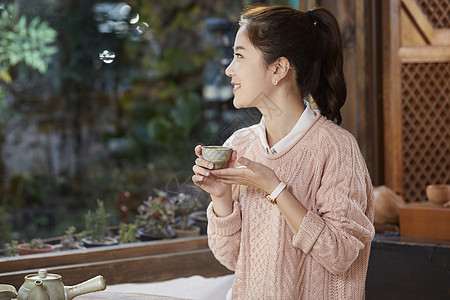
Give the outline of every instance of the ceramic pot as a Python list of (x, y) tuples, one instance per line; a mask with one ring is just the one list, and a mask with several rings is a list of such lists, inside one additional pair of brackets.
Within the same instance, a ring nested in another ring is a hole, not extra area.
[(142, 228), (138, 228), (137, 232), (141, 241), (147, 241), (156, 240), (169, 239), (173, 238), (176, 236), (174, 232), (168, 228), (165, 234), (161, 233), (147, 232)]
[(108, 246), (115, 245), (119, 244), (119, 241), (117, 239), (110, 237), (104, 237), (104, 241), (100, 242), (95, 242), (89, 239), (89, 237), (85, 238), (82, 238), (81, 240), (84, 246), (89, 248), (90, 247)]
[(450, 184), (441, 184), (437, 185), (428, 185), (426, 188), (426, 194), (429, 201), (435, 204), (439, 205), (443, 205), (450, 201)]
[(18, 251), (19, 255), (26, 255), (33, 254), (46, 253), (53, 252), (54, 250), (54, 246), (50, 244), (44, 244), (44, 248), (30, 248), (30, 244), (28, 243), (18, 244)]
[(207, 228), (208, 222), (206, 210), (200, 210), (202, 211), (198, 211), (191, 213), (189, 217), (193, 225), (200, 227), (200, 234), (202, 235), (206, 235), (207, 233)]
[(194, 225), (190, 225), (185, 229), (181, 229), (181, 225), (177, 224), (174, 224), (170, 226), (170, 229), (174, 232), (176, 236), (180, 238), (185, 237), (195, 237), (200, 235), (200, 227)]
[(378, 186), (373, 189), (374, 203), (374, 208), (375, 212), (374, 215), (374, 219), (375, 223), (382, 224), (398, 224), (399, 210), (405, 203), (402, 197), (398, 195), (391, 189), (385, 186)]
[(214, 164), (214, 169), (222, 169), (226, 164), (230, 158), (232, 152), (232, 148), (228, 147), (220, 146), (202, 146), (202, 155), (204, 159)]
[(66, 286), (63, 284), (61, 275), (48, 273), (46, 269), (40, 269), (37, 274), (30, 274), (25, 276), (25, 281), (19, 289), (17, 296), (17, 300), (70, 300), (77, 296), (88, 293), (104, 290), (106, 289), (106, 283), (103, 277), (99, 275), (84, 282), (73, 286)]

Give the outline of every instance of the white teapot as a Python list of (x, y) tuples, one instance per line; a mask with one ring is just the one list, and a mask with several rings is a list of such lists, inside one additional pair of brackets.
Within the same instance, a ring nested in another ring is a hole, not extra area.
[(99, 275), (91, 279), (77, 285), (71, 286), (65, 286), (62, 281), (62, 277), (60, 275), (47, 273), (47, 270), (42, 269), (36, 274), (32, 274), (25, 276), (25, 281), (18, 291), (17, 296), (17, 300), (70, 300), (77, 296), (92, 292), (101, 291), (106, 289), (106, 283), (103, 277)]

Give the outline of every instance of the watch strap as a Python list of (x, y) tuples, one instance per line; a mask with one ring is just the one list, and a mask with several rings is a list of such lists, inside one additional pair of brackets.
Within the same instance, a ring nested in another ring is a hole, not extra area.
[(265, 197), (273, 204), (277, 204), (276, 199), (282, 191), (286, 188), (287, 184), (283, 181), (282, 180), (270, 195), (266, 195)]

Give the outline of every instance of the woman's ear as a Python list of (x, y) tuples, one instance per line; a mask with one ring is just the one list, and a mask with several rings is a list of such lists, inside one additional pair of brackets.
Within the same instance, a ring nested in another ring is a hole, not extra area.
[(279, 82), (284, 78), (286, 77), (291, 68), (290, 63), (288, 59), (284, 57), (280, 57), (274, 62), (272, 66), (273, 68), (273, 79)]

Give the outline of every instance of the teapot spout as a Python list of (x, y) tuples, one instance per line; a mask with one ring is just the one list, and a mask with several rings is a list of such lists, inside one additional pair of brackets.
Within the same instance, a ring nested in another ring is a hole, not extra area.
[(88, 293), (93, 292), (101, 291), (106, 289), (106, 283), (104, 279), (101, 275), (99, 275), (82, 283), (72, 286), (65, 286), (64, 288), (65, 294), (65, 298), (66, 300), (70, 300), (77, 296)]
[(43, 282), (40, 280), (36, 280), (35, 283), (35, 287), (29, 295), (28, 298), (30, 300), (48, 300), (50, 299), (47, 292), (44, 288), (43, 286)]

